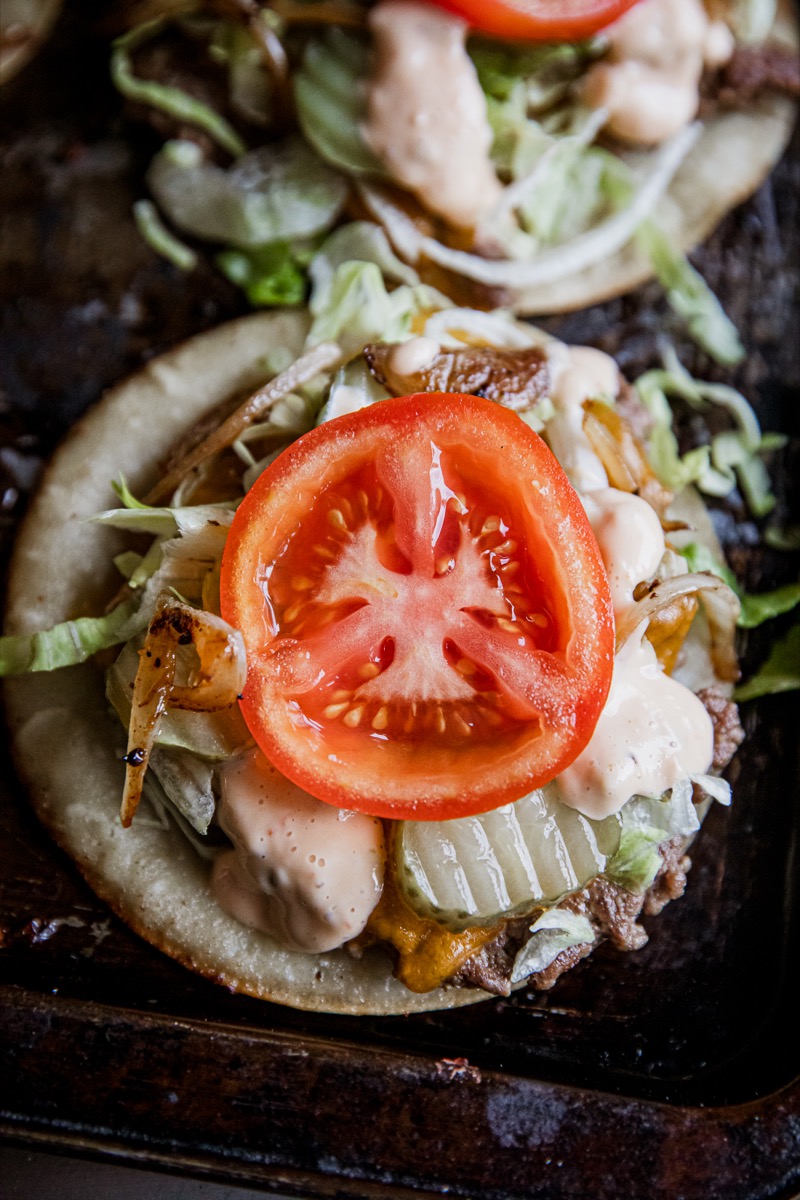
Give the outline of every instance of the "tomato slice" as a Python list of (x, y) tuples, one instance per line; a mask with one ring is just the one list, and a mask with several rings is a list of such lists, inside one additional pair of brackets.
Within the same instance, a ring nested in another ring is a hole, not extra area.
[(552, 41), (575, 40), (586, 37), (609, 25), (635, 4), (639, 0), (432, 0), (436, 5), (461, 17), (479, 32), (495, 37), (514, 40)]
[(384, 401), (319, 426), (289, 447), (258, 479), (235, 514), (222, 563), (221, 594), (223, 618), (243, 631), (249, 670), (240, 706), (251, 731), (268, 758), (292, 780), (325, 802), (387, 818), (439, 819), (488, 811), (546, 783), (573, 760), (587, 742), (608, 694), (614, 654), (613, 616), (605, 570), (580, 500), (545, 443), (514, 413), (482, 398), (464, 395), (422, 394)]

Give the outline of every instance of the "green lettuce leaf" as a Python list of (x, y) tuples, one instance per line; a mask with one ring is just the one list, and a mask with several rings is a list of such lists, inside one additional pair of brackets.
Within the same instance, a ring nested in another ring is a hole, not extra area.
[(200, 532), (208, 526), (228, 528), (233, 518), (233, 505), (204, 505), (165, 507), (150, 507), (136, 504), (138, 506), (105, 510), (89, 518), (92, 522), (118, 529), (164, 536), (184, 535)]
[(387, 291), (381, 271), (376, 263), (354, 261), (343, 263), (313, 288), (310, 304), (313, 322), (307, 341), (309, 347), (324, 341), (338, 342), (345, 351), (354, 353), (371, 341), (383, 340), (392, 342), (405, 340), (409, 335), (413, 317), (423, 309), (441, 308), (451, 303), (433, 289), (422, 285), (415, 287), (403, 285), (391, 291)]
[(560, 953), (574, 946), (595, 942), (595, 933), (587, 917), (561, 908), (552, 908), (543, 913), (530, 928), (532, 936), (518, 952), (512, 970), (511, 983), (517, 983), (549, 966)]
[(657, 847), (675, 836), (690, 837), (701, 825), (693, 802), (691, 780), (685, 779), (662, 798), (635, 796), (621, 810), (622, 827), (619, 848), (607, 864), (604, 873), (607, 878), (634, 893), (641, 894), (651, 885), (663, 863)]
[(83, 663), (99, 651), (128, 640), (147, 623), (138, 616), (138, 602), (127, 600), (120, 604), (109, 613), (99, 617), (82, 617), (61, 623), (50, 629), (24, 635), (7, 635), (0, 637), (0, 677), (51, 670)]
[(133, 214), (136, 226), (143, 239), (148, 243), (155, 252), (181, 270), (190, 271), (197, 266), (197, 256), (195, 252), (172, 233), (163, 222), (154, 204), (148, 200), (138, 200), (133, 207)]
[(722, 364), (736, 364), (743, 359), (745, 352), (736, 328), (703, 278), (653, 221), (646, 221), (640, 226), (637, 237), (650, 259), (654, 273), (665, 290), (669, 304), (684, 321), (690, 334), (700, 347)]
[(153, 81), (140, 79), (134, 75), (130, 55), (132, 51), (158, 33), (162, 27), (161, 21), (151, 21), (136, 27), (114, 42), (111, 61), (111, 78), (118, 91), (128, 99), (160, 110), (182, 122), (194, 125), (205, 132), (219, 145), (234, 157), (243, 155), (246, 148), (240, 136), (224, 118), (207, 105), (178, 88)]
[(680, 550), (690, 571), (709, 571), (725, 581), (738, 596), (741, 607), (737, 623), (739, 627), (749, 629), (757, 627), (767, 621), (790, 611), (800, 602), (800, 581), (781, 586), (768, 592), (753, 594), (745, 592), (739, 586), (735, 576), (728, 566), (720, 561), (707, 546), (696, 543), (690, 543)]
[(289, 307), (304, 304), (308, 287), (306, 270), (308, 258), (307, 253), (290, 242), (283, 241), (251, 250), (230, 250), (221, 252), (216, 258), (216, 264), (225, 276), (244, 291), (250, 304), (256, 307), (282, 306)]
[[(692, 483), (708, 495), (727, 496), (738, 483), (754, 516), (762, 517), (772, 509), (775, 503), (766, 469), (759, 456), (781, 444), (782, 435), (762, 434), (754, 409), (742, 394), (728, 385), (695, 380), (679, 361), (672, 347), (668, 346), (664, 353), (664, 367), (647, 372), (634, 382), (641, 401), (655, 422), (647, 443), (648, 458), (658, 477), (675, 492)], [(679, 397), (701, 413), (713, 404), (726, 410), (736, 427), (715, 434), (710, 443), (694, 448), (681, 457), (672, 426), (673, 416), (668, 396)]]
[(735, 700), (739, 702), (792, 690), (800, 689), (800, 624), (794, 624), (785, 636), (775, 641), (768, 657), (753, 676), (745, 683), (736, 688), (733, 694)]

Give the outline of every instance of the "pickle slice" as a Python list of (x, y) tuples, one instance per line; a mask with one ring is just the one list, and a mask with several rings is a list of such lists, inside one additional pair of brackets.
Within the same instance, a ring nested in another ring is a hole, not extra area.
[(603, 871), (607, 861), (617, 850), (620, 839), (620, 818), (616, 815), (593, 821), (561, 802), (555, 783), (486, 814), (438, 822), (400, 822), (394, 842), (398, 884), (406, 902), (417, 914), (434, 919), (456, 933), (473, 926), (487, 926), (510, 916), (522, 915), (538, 907), (551, 905), (568, 893), (577, 890)]

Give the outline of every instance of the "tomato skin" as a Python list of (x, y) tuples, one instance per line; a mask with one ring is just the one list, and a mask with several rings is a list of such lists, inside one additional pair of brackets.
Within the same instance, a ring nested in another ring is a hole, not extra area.
[(488, 36), (511, 40), (550, 41), (575, 41), (589, 36), (612, 24), (639, 0), (519, 0), (510, 3), (505, 0), (431, 0), (435, 5), (463, 18), (475, 30)]
[[(545, 784), (569, 764), (586, 745), (608, 694), (614, 655), (613, 615), (605, 570), (582, 504), (549, 449), (514, 413), (477, 396), (427, 394), (382, 401), (356, 413), (324, 423), (288, 447), (252, 486), (234, 517), (222, 563), (221, 598), (223, 618), (243, 632), (248, 656), (248, 676), (241, 703), (245, 719), (266, 756), (297, 785), (331, 804), (388, 818), (439, 819), (487, 811)], [(505, 575), (526, 581), (503, 590)]]

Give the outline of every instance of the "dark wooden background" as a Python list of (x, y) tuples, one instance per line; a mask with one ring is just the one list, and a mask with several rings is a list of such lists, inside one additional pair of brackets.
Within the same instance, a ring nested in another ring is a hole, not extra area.
[[(696, 846), (687, 896), (650, 925), (651, 940), (640, 953), (624, 956), (602, 948), (545, 994), (526, 992), (456, 1012), (380, 1020), (305, 1014), (236, 996), (195, 977), (140, 942), (107, 912), (35, 824), (3, 743), (0, 819), (0, 1132), (11, 1139), (145, 1163), (301, 1195), (351, 1197), (451, 1196), (511, 1200), (662, 1200), (788, 1198), (800, 1189), (800, 1030), (796, 972), (800, 942), (797, 849), (800, 815), (797, 706), (788, 694), (746, 706), (748, 741), (730, 770), (737, 798), (730, 812), (714, 809)], [(112, 383), (163, 348), (245, 310), (240, 296), (206, 264), (187, 277), (159, 259), (139, 240), (129, 214), (153, 146), (144, 130), (130, 136), (107, 78), (107, 48), (96, 26), (104, 5), (75, 4), (40, 57), (6, 89), (0, 120), (2, 167), (2, 392), (0, 396), (0, 532), (4, 557), (38, 469), (64, 430)], [(718, 370), (683, 341), (654, 285), (630, 297), (546, 323), (563, 337), (613, 351), (632, 376), (657, 361), (657, 337), (670, 332), (691, 371), (738, 383), (754, 401), (765, 425), (799, 435), (800, 156), (797, 140), (770, 182), (724, 224), (695, 259), (739, 325), (750, 353), (735, 372)], [(719, 514), (719, 528), (737, 569), (752, 588), (797, 577), (797, 559), (766, 551), (736, 496)], [(791, 446), (773, 462), (782, 516), (797, 519), (798, 454)], [(743, 648), (748, 669), (765, 655), (773, 630), (755, 633)]]

